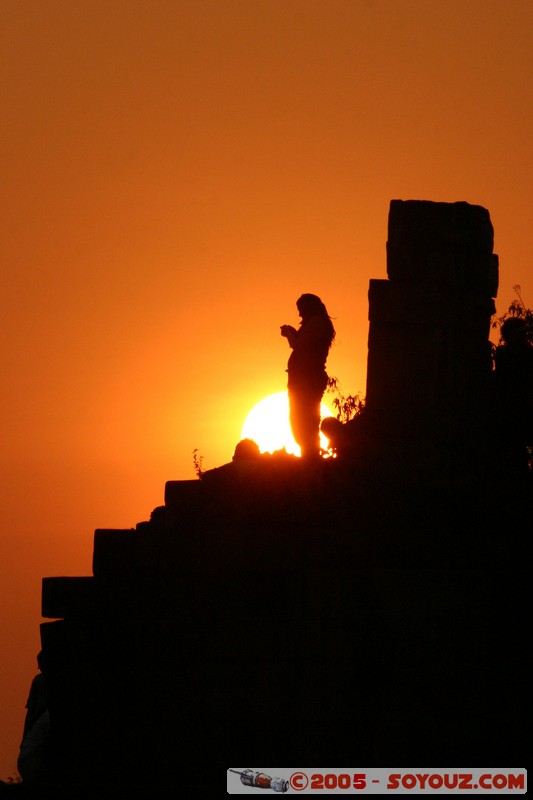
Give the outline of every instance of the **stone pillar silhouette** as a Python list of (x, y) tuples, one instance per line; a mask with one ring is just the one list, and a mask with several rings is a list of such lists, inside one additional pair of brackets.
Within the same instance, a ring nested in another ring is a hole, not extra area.
[(408, 476), (450, 478), (478, 473), (485, 461), (483, 452), (488, 440), (490, 423), (489, 398), (491, 359), (489, 335), (498, 283), (498, 257), (493, 252), (493, 229), (488, 210), (465, 202), (449, 203), (392, 200), (389, 207), (387, 257), (388, 280), (371, 280), (369, 292), (369, 330), (367, 384), (367, 419), (374, 446), (373, 451), (383, 465)]

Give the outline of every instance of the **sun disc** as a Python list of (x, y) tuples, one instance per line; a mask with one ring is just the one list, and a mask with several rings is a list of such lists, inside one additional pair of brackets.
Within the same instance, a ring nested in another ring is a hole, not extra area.
[[(247, 416), (242, 429), (241, 438), (248, 438), (254, 440), (262, 453), (268, 452), (272, 453), (284, 449), (288, 453), (300, 456), (300, 448), (295, 441), (291, 430), (289, 418), (289, 405), (287, 392), (280, 392), (266, 397), (257, 403)], [(321, 407), (321, 419), (333, 415), (330, 409), (322, 402)], [(321, 433), (320, 438), (320, 444), (323, 449), (327, 448), (328, 441)]]

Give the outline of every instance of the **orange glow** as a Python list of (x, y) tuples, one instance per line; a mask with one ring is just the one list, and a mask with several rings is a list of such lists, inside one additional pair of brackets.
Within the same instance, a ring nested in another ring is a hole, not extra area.
[[(289, 406), (287, 392), (281, 392), (269, 396), (258, 402), (247, 416), (242, 429), (241, 437), (254, 440), (262, 453), (267, 452), (273, 453), (277, 450), (285, 449), (287, 453), (300, 456), (300, 449), (293, 437), (289, 421)], [(332, 411), (322, 402), (321, 409), (321, 419), (332, 415)], [(326, 438), (321, 434), (320, 439), (322, 448), (326, 450), (328, 443)]]
[(165, 480), (195, 478), (192, 452), (197, 448), (208, 470), (230, 461), (246, 415), (259, 399), (286, 389), (287, 342), (279, 336), (280, 324), (299, 324), (294, 301), (305, 291), (322, 297), (338, 332), (326, 366), (348, 393), (366, 392), (368, 279), (386, 277), (387, 217), (390, 199), (464, 200), (490, 209), (500, 261), (499, 313), (506, 311), (518, 283), (527, 306), (533, 306), (531, 259), (531, 113), (533, 5), (529, 0), (449, 0), (443, 3), (337, 0), (219, 0), (160, 2), (105, 0), (33, 3), (5, 0), (0, 5), (2, 31), (2, 215), (1, 258), (2, 386), (0, 410), (4, 425), (0, 462), (2, 505), (0, 606), (4, 613), (0, 642), (2, 729), (0, 740), (0, 779), (15, 774), (25, 704), (39, 649), (40, 579), (45, 575), (90, 575), (92, 533), (96, 527), (131, 527), (163, 502)]

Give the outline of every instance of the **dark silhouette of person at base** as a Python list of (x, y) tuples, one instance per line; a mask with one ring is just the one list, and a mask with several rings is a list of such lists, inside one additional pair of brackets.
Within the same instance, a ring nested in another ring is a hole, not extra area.
[(499, 408), (499, 418), (500, 456), (511, 473), (521, 473), (528, 469), (528, 450), (533, 444), (533, 347), (529, 339), (527, 324), (522, 318), (512, 317), (504, 322), (501, 328), (501, 343), (496, 349), (494, 358), (495, 368), (496, 395)]
[(288, 361), (288, 387), (290, 422), (294, 439), (300, 447), (302, 457), (306, 459), (318, 457), (320, 453), (319, 433), (321, 400), (327, 385), (328, 378), (325, 367), (329, 350), (335, 336), (335, 330), (325, 306), (318, 296), (311, 294), (304, 294), (295, 302), (302, 322), (297, 330), (291, 325), (281, 325), (281, 335), (287, 339), (292, 351)]
[(50, 720), (48, 708), (48, 698), (47, 683), (45, 675), (45, 659), (42, 651), (36, 656), (40, 672), (33, 678), (26, 706), (27, 711), (24, 723), (23, 735), (17, 762), (17, 766), (24, 785), (45, 785), (52, 778), (50, 751)]

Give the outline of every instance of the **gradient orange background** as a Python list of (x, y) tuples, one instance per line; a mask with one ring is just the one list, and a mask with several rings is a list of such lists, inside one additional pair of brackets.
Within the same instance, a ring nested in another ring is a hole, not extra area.
[(335, 321), (338, 338), (327, 365), (347, 392), (365, 391), (368, 281), (386, 276), (385, 247), (390, 199), (465, 200), (490, 210), (500, 262), (499, 314), (514, 299), (512, 284), (521, 284), (525, 304), (533, 305), (531, 259), (533, 4), (526, 0), (114, 0), (4, 0), (0, 3), (2, 106), (2, 284), (1, 501), (0, 777), (14, 776), (27, 694), (39, 651), (40, 589), (43, 575), (90, 575), (95, 527), (132, 527), (162, 503), (165, 480), (194, 478), (192, 451), (197, 447), (207, 469), (229, 462), (246, 414), (263, 396), (285, 389), (287, 347), (278, 326), (298, 323), (294, 300), (304, 291), (321, 295)]

